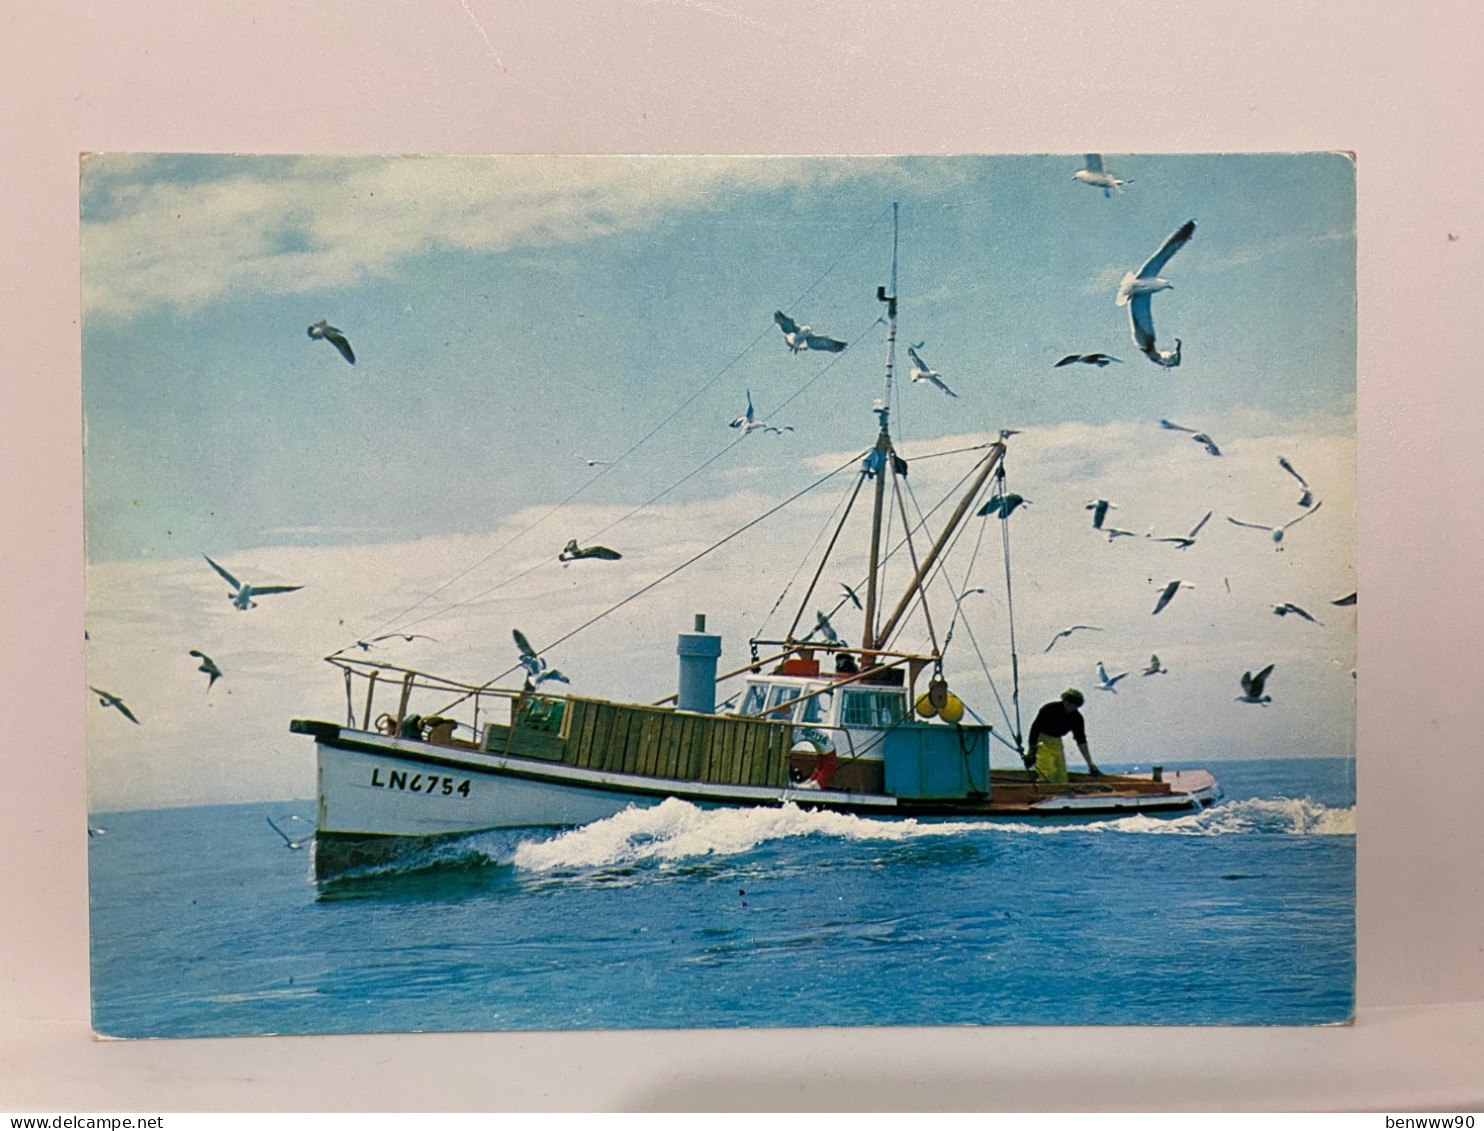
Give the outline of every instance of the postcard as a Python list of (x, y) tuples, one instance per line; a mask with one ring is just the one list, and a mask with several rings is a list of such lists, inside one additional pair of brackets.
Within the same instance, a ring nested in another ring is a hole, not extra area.
[(1102, 154), (860, 157), (336, 157), (102, 153), (85, 157), (81, 176), (90, 914), (94, 1030), (114, 1038), (441, 1031), (1040, 1024), (1312, 1025), (1348, 1022), (1355, 1010), (1356, 396), (1355, 176), (1348, 154)]

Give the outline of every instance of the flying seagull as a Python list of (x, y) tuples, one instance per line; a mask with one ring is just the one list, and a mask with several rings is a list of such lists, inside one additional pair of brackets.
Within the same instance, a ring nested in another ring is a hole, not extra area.
[(841, 584), (844, 595), (853, 603), (858, 610), (862, 610), (863, 608), (860, 598), (853, 588), (842, 582)]
[(307, 333), (311, 339), (328, 341), (335, 347), (348, 363), (354, 365), (356, 361), (351, 345), (342, 331), (335, 327), (329, 325), (326, 320), (322, 319), (308, 327)]
[(1333, 606), (1355, 606), (1357, 602), (1357, 591), (1330, 602)]
[(1102, 189), (1105, 198), (1110, 197), (1114, 191), (1122, 192), (1122, 186), (1132, 181), (1121, 180), (1106, 171), (1101, 154), (1089, 153), (1084, 156), (1084, 168), (1073, 173), (1071, 178), (1088, 185)]
[(1212, 516), (1213, 512), (1209, 510), (1190, 532), (1187, 536), (1157, 538), (1153, 541), (1173, 543), (1177, 549), (1183, 550), (1188, 548), (1195, 543), (1196, 537), (1205, 524)]
[(1030, 505), (1030, 501), (1015, 493), (1003, 495), (994, 494), (977, 513), (980, 516), (996, 515), (1001, 518), (1006, 518), (1022, 504)]
[(1106, 367), (1109, 363), (1122, 363), (1121, 359), (1099, 352), (1085, 354), (1074, 354), (1068, 355), (1055, 363), (1053, 367), (1062, 367), (1077, 363), (1092, 365), (1102, 368)]
[(1208, 434), (1202, 432), (1191, 435), (1192, 440), (1202, 444), (1210, 455), (1218, 457), (1222, 454), (1218, 447)]
[(528, 673), (527, 683), (531, 688), (549, 679), (570, 684), (570, 680), (557, 670), (550, 668), (547, 664), (531, 646), (528, 640), (519, 629), (514, 629), (512, 635), (520, 654), (519, 663)]
[(1280, 617), (1292, 613), (1312, 623), (1321, 624), (1316, 618), (1300, 607), (1292, 603), (1274, 604), (1273, 612)]
[(1163, 289), (1172, 289), (1172, 284), (1158, 275), (1172, 256), (1190, 240), (1196, 227), (1195, 220), (1190, 220), (1173, 233), (1136, 273), (1127, 271), (1120, 283), (1115, 300), (1118, 306), (1129, 305), (1132, 338), (1136, 345), (1151, 361), (1165, 368), (1177, 367), (1181, 361), (1181, 342), (1177, 337), (1174, 351), (1160, 351), (1157, 347), (1151, 307), (1151, 295)]
[(1162, 665), (1157, 654), (1152, 654), (1148, 667), (1140, 675), (1147, 676), (1158, 674), (1168, 674), (1168, 669)]
[(604, 460), (593, 458), (578, 456), (589, 468), (611, 466), (612, 461)]
[(1109, 509), (1116, 509), (1116, 505), (1104, 499), (1095, 499), (1086, 504), (1085, 509), (1093, 511), (1093, 529), (1103, 530), (1103, 523)]
[(89, 690), (99, 696), (100, 707), (114, 707), (132, 722), (138, 725), (139, 721), (119, 697), (90, 685)]
[(193, 649), (188, 654), (193, 657), (198, 658), (202, 661), (197, 670), (208, 675), (208, 692), (222, 673), (218, 667), (211, 658), (201, 651)]
[(909, 346), (908, 351), (912, 364), (909, 375), (913, 383), (931, 383), (948, 395), (955, 398), (959, 396), (941, 380), (941, 375), (926, 364), (916, 351), (916, 346)]
[(1301, 486), (1303, 492), (1298, 504), (1300, 507), (1307, 508), (1313, 504), (1313, 494), (1307, 483), (1286, 458), (1280, 455), (1278, 459), (1279, 466), (1295, 478)]
[(839, 352), (845, 349), (847, 343), (836, 339), (814, 334), (811, 327), (806, 325), (801, 326), (782, 311), (775, 311), (774, 320), (783, 332), (785, 342), (792, 353), (797, 353), (804, 350)]
[(1242, 702), (1264, 705), (1271, 701), (1271, 696), (1263, 693), (1266, 680), (1273, 670), (1275, 665), (1269, 664), (1254, 676), (1249, 670), (1241, 678), (1241, 684), (1244, 694), (1236, 700)]
[(203, 556), (215, 571), (231, 585), (233, 592), (229, 594), (235, 608), (242, 612), (257, 606), (253, 598), (258, 596), (296, 591), (304, 586), (255, 586), (245, 583), (241, 583), (226, 570), (203, 553)]
[(420, 634), (390, 633), (372, 638), (370, 641), (358, 640), (354, 643), (364, 651), (369, 651), (375, 644), (389, 639), (400, 638), (408, 642), (418, 639), (422, 639), (437, 642), (435, 638)]
[(1194, 434), (1196, 429), (1189, 428), (1178, 424), (1162, 417), (1159, 424), (1162, 429), (1179, 431)]
[(1072, 633), (1081, 630), (1103, 631), (1100, 627), (1096, 626), (1078, 625), (1071, 626), (1057, 633), (1043, 651), (1049, 653), (1056, 644), (1058, 640), (1069, 637)]
[(746, 391), (747, 405), (746, 413), (730, 422), (729, 427), (741, 429), (744, 436), (755, 430), (759, 430), (781, 434), (785, 431), (794, 431), (790, 425), (782, 428), (773, 426), (757, 419), (750, 395), (750, 388)]
[(1315, 513), (1322, 505), (1322, 501), (1315, 503), (1313, 507), (1281, 526), (1275, 527), (1243, 521), (1228, 515), (1228, 520), (1235, 525), (1268, 531), (1271, 535), (1273, 541), (1278, 544), (1280, 549), (1286, 530), (1293, 525)]
[(1106, 526), (1100, 528), (1107, 536), (1109, 542), (1113, 541), (1120, 536), (1135, 537), (1135, 533), (1131, 531), (1115, 527)]
[(312, 833), (297, 839), (292, 838), (269, 817), (265, 816), (265, 820), (284, 841), (287, 848), (291, 850), (300, 850), (305, 843), (313, 839)]
[(558, 556), (558, 560), (564, 562), (586, 559), (595, 559), (611, 561), (622, 559), (622, 554), (609, 548), (599, 545), (587, 547), (579, 547), (576, 539), (571, 539)]
[(1193, 588), (1192, 584), (1177, 579), (1169, 582), (1164, 588), (1151, 615), (1156, 615), (1167, 606), (1182, 587)]
[(817, 632), (826, 643), (835, 646), (845, 646), (846, 641), (836, 633), (828, 616), (824, 612), (816, 610), (816, 626), (808, 635), (806, 639), (812, 639)]
[(1115, 676), (1109, 677), (1102, 661), (1099, 661), (1097, 665), (1099, 684), (1097, 689), (1116, 694), (1116, 683), (1130, 674), (1126, 672)]

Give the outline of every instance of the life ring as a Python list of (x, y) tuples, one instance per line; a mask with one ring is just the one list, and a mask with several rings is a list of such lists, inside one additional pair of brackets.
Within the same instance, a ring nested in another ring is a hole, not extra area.
[(799, 732), (799, 737), (810, 745), (816, 755), (816, 762), (812, 773), (799, 787), (806, 789), (827, 789), (835, 774), (838, 762), (837, 750), (834, 741), (829, 735), (812, 728), (805, 728)]

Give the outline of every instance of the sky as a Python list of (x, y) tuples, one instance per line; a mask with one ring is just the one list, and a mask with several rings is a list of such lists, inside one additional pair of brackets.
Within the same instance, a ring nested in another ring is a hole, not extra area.
[[(576, 693), (651, 702), (675, 689), (674, 637), (702, 610), (724, 639), (723, 667), (742, 663), (750, 634), (780, 634), (877, 424), (870, 405), (883, 391), (885, 329), (874, 291), (891, 275), (893, 202), (899, 202), (899, 344), (913, 342), (959, 397), (898, 379), (891, 425), (917, 503), (926, 511), (967, 471), (974, 454), (922, 458), (977, 445), (1010, 427), (1009, 486), (1031, 501), (1008, 519), (1023, 718), (1070, 683), (1083, 688), (1094, 756), (1107, 764), (1353, 753), (1355, 612), (1329, 603), (1355, 587), (1355, 188), (1345, 155), (1105, 155), (1127, 187), (1112, 197), (1072, 179), (1081, 155), (929, 158), (252, 158), (102, 154), (85, 161), (82, 185), (88, 683), (124, 698), (141, 725), (95, 703), (87, 717), (92, 810), (312, 796), (313, 746), (287, 731), (290, 717), (345, 718), (344, 687), (323, 655), (395, 629), (434, 639), (382, 641), (370, 657), (481, 683), (511, 666), (515, 627), (541, 648), (840, 467), (794, 504), (550, 652)], [(1003, 735), (1010, 666), (1000, 524), (972, 520), (936, 589), (939, 634), (959, 591), (980, 586), (948, 651), (949, 684)], [(1152, 299), (1161, 348), (1183, 340), (1183, 365), (1161, 370), (1134, 350), (1117, 282), (1192, 217), (1197, 233), (1162, 272), (1174, 285)], [(789, 354), (772, 318), (775, 309), (852, 344), (842, 354)], [(839, 583), (864, 575), (864, 529), (853, 528), (813, 604), (833, 609)], [(239, 613), (203, 554), (250, 583), (303, 585)], [(1302, 513), (1285, 455), (1324, 503), (1282, 542), (1226, 519), (1278, 525)], [(1241, 672), (1275, 663), (1267, 708), (1235, 703)], [(555, 562), (568, 538), (614, 546), (622, 562)], [(323, 317), (346, 332), (357, 353), (354, 367), (304, 329)], [(729, 427), (751, 395), (761, 417), (792, 432), (741, 437)], [(1138, 535), (1110, 542), (1091, 527), (1087, 500), (1115, 501), (1108, 521)], [(1105, 368), (1052, 366), (1063, 354), (1099, 350), (1124, 359)], [(1142, 537), (1187, 533), (1208, 510), (1214, 515), (1188, 551)], [(1094, 691), (1097, 662), (1130, 674), (1113, 694)], [(1211, 434), (1221, 457), (1158, 423), (1162, 418)], [(209, 692), (189, 649), (208, 652), (225, 673)], [(1191, 582), (1156, 619), (1149, 611), (1169, 580)], [(1273, 604), (1292, 601), (1324, 623), (1272, 615)], [(1045, 650), (1054, 633), (1074, 623), (1099, 625)], [(911, 621), (901, 643), (926, 646), (925, 624)], [(1157, 651), (1169, 674), (1138, 675)]]

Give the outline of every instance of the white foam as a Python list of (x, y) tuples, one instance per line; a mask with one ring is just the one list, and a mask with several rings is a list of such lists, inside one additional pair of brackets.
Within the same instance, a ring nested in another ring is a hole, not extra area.
[(634, 808), (544, 841), (524, 841), (515, 849), (514, 866), (538, 872), (564, 867), (596, 867), (647, 860), (671, 861), (699, 856), (739, 854), (767, 841), (799, 836), (821, 835), (856, 841), (873, 840), (901, 841), (923, 836), (944, 836), (984, 827), (980, 822), (919, 823), (915, 820), (878, 820), (825, 811), (805, 811), (790, 802), (778, 808), (703, 809), (673, 797), (652, 808)]
[(635, 808), (544, 840), (521, 841), (511, 861), (517, 868), (541, 873), (563, 868), (594, 868), (649, 861), (669, 862), (697, 857), (738, 855), (766, 842), (792, 837), (823, 836), (855, 841), (903, 841), (989, 831), (1005, 834), (1061, 835), (1092, 832), (1200, 836), (1243, 834), (1317, 835), (1355, 835), (1355, 807), (1333, 809), (1309, 799), (1252, 799), (1227, 803), (1181, 818), (1135, 816), (1085, 823), (883, 820), (823, 811), (805, 811), (790, 803), (778, 808), (703, 809), (673, 797), (652, 808)]

